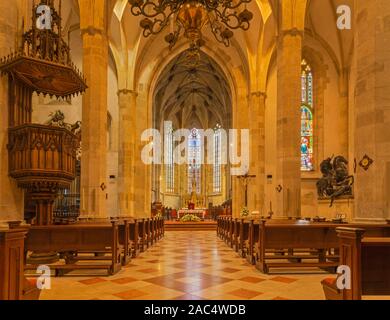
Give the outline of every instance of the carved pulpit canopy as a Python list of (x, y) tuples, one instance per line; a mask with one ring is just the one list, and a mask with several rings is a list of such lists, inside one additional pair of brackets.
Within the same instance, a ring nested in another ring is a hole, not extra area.
[(67, 98), (73, 95), (83, 93), (87, 88), (86, 81), (82, 74), (76, 67), (71, 60), (69, 47), (62, 37), (61, 0), (58, 1), (58, 12), (56, 8), (55, 0), (42, 0), (37, 6), (33, 5), (32, 22), (32, 28), (23, 34), (21, 47), (15, 52), (0, 60), (0, 69), (3, 74), (7, 73), (27, 87), (38, 93), (47, 94), (58, 97)]

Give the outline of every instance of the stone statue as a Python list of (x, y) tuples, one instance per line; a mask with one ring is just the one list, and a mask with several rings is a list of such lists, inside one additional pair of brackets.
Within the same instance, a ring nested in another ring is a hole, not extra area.
[(50, 126), (52, 126), (64, 128), (75, 134), (79, 141), (79, 146), (76, 152), (76, 156), (77, 160), (81, 160), (82, 149), (81, 142), (81, 138), (82, 122), (78, 120), (75, 124), (70, 124), (65, 122), (65, 117), (64, 113), (60, 110), (57, 110), (49, 114), (49, 119), (45, 124), (45, 125)]
[(44, 124), (50, 126), (63, 127), (61, 128), (66, 127), (66, 125), (64, 121), (65, 120), (65, 116), (63, 112), (60, 110), (58, 110), (49, 114), (49, 120)]
[(348, 161), (344, 157), (340, 156), (334, 157), (333, 155), (332, 158), (328, 158), (322, 162), (320, 166), (323, 177), (317, 182), (317, 186), (318, 196), (321, 198), (327, 198), (331, 199), (330, 207), (332, 207), (335, 200), (336, 199), (342, 196), (352, 196), (353, 191), (354, 177), (348, 173)]
[(55, 111), (49, 114), (49, 120), (44, 124), (50, 126), (54, 126), (68, 129), (70, 131), (74, 134), (76, 135), (80, 135), (81, 133), (81, 121), (78, 121), (74, 124), (70, 124), (65, 122), (65, 117), (64, 113), (60, 110)]

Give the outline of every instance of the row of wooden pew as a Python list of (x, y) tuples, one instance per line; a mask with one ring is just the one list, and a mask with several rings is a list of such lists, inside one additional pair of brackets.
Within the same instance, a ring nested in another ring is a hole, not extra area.
[(345, 290), (336, 289), (336, 279), (328, 279), (322, 282), (327, 299), (360, 299), (362, 295), (390, 295), (390, 224), (338, 224), (322, 222), (315, 223), (299, 220), (256, 220), (236, 219), (228, 216), (218, 218), (217, 229), (217, 235), (241, 256), (265, 274), (282, 269), (301, 269), (317, 267), (335, 274), (339, 266), (348, 266), (351, 270), (351, 289)]
[(164, 236), (164, 220), (160, 218), (137, 219), (129, 218), (113, 218), (109, 220), (80, 222), (70, 225), (31, 226), (28, 231), (25, 243), (25, 257), (27, 262), (25, 266), (26, 271), (35, 270), (47, 260), (48, 254), (52, 253), (59, 260), (49, 266), (56, 276), (63, 275), (74, 270), (107, 270), (107, 275), (113, 275), (134, 258), (146, 250)]
[(255, 265), (262, 272), (268, 274), (271, 269), (292, 268), (309, 268), (318, 267), (333, 272), (338, 267), (340, 262), (339, 247), (339, 239), (337, 235), (336, 228), (343, 226), (354, 228), (364, 228), (366, 237), (390, 237), (390, 224), (385, 224), (375, 225), (353, 224), (342, 225), (333, 223), (314, 223), (306, 221), (296, 220), (256, 220), (235, 219), (231, 217), (219, 217), (217, 227), (217, 234), (221, 238), (232, 248), (250, 263)]

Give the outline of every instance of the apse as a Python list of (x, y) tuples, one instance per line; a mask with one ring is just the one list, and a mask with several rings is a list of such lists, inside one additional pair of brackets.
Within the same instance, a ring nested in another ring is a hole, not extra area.
[[(196, 208), (207, 208), (210, 204), (221, 205), (228, 197), (232, 180), (227, 174), (227, 167), (221, 163), (222, 138), (219, 131), (223, 129), (227, 130), (231, 128), (232, 120), (232, 95), (227, 79), (220, 66), (208, 55), (202, 51), (186, 50), (170, 61), (161, 74), (154, 92), (153, 119), (154, 128), (164, 133), (164, 149), (171, 157), (171, 163), (153, 166), (153, 202), (160, 202), (169, 207), (178, 208), (187, 207), (189, 202), (194, 203)], [(173, 160), (173, 152), (176, 145), (173, 141), (172, 132), (179, 129), (188, 129), (191, 133), (188, 137), (188, 147), (189, 153), (186, 165), (177, 165)], [(210, 130), (214, 130), (214, 142), (216, 147), (212, 155), (215, 160), (212, 166), (203, 164), (201, 160), (201, 150), (205, 150), (208, 141), (200, 139), (199, 130)]]

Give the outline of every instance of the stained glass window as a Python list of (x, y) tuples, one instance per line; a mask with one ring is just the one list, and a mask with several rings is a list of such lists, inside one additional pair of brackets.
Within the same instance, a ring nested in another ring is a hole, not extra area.
[(216, 193), (220, 193), (221, 191), (221, 184), (222, 186), (221, 179), (221, 142), (222, 144), (221, 126), (217, 125), (214, 131), (214, 154), (213, 175), (213, 192)]
[(301, 103), (301, 171), (314, 171), (313, 156), (313, 146), (314, 140), (313, 119), (313, 75), (312, 70), (310, 66), (306, 61), (307, 60), (302, 60), (301, 90), (302, 94)]
[(173, 133), (173, 129), (172, 124), (171, 122), (167, 122), (165, 126), (165, 144), (167, 160), (165, 169), (166, 177), (166, 192), (170, 193), (174, 193), (175, 189), (175, 180), (174, 173), (175, 175), (174, 166), (174, 154)]
[(188, 141), (189, 146), (188, 151), (188, 188), (190, 194), (193, 190), (193, 186), (196, 186), (196, 193), (199, 194), (201, 193), (201, 138), (200, 134), (198, 130), (194, 128), (191, 131)]

